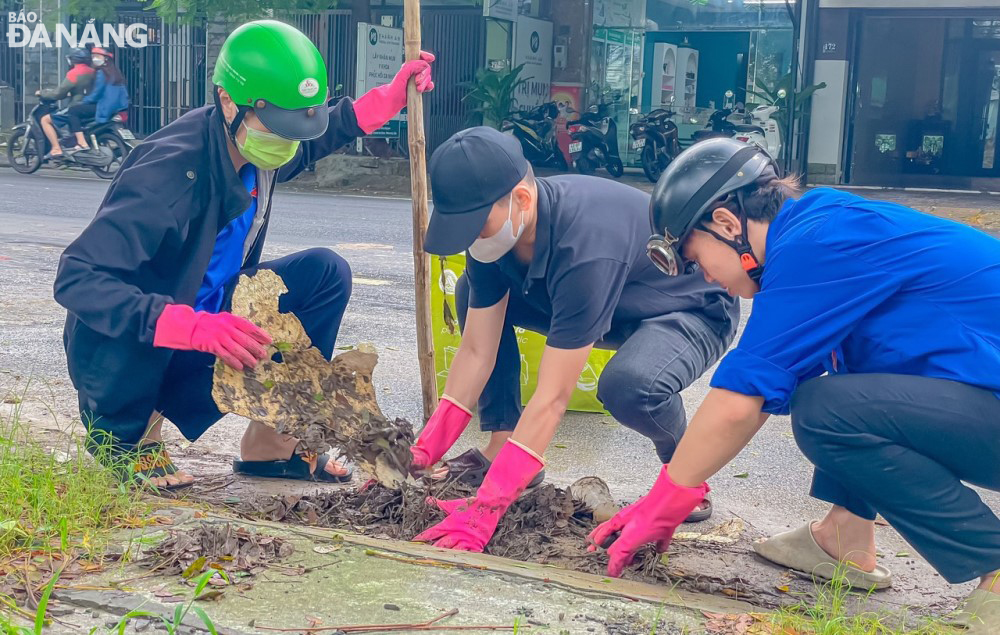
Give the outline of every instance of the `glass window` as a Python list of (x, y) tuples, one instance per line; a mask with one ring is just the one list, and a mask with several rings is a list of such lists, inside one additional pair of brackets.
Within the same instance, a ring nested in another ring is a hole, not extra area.
[[(731, 29), (736, 28), (791, 27), (791, 20), (785, 0), (649, 0), (647, 4), (647, 18), (655, 22), (660, 30), (697, 30), (709, 28)], [(795, 6), (797, 0), (789, 0), (789, 5)]]
[(996, 139), (1000, 113), (1000, 20), (957, 18), (893, 16), (866, 16), (862, 23), (857, 68), (849, 181), (858, 184), (897, 185), (926, 185), (930, 183), (948, 187), (962, 187), (972, 178), (1000, 178)]

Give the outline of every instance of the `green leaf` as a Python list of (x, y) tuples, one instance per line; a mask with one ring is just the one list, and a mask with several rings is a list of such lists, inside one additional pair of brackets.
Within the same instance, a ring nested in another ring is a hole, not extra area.
[(36, 612), (34, 626), (34, 635), (42, 635), (43, 629), (45, 625), (45, 615), (47, 610), (47, 606), (52, 592), (57, 581), (62, 571), (61, 569), (53, 574), (39, 601)]
[(743, 473), (736, 474), (732, 477), (737, 478), (739, 478), (744, 479), (749, 477), (749, 473), (747, 472), (741, 472)]
[(267, 380), (263, 382), (263, 387), (264, 385), (265, 389), (270, 390), (275, 386), (275, 382), (272, 380)]
[(202, 572), (207, 561), (206, 557), (202, 556), (191, 563), (182, 573), (182, 578), (189, 579)]
[(288, 342), (278, 341), (280, 342), (274, 342), (273, 345), (279, 352), (288, 352), (292, 350), (292, 344)]
[(315, 402), (322, 402), (325, 400), (325, 396), (321, 393), (317, 393), (313, 395)]
[(203, 623), (208, 629), (211, 635), (217, 635), (217, 630), (213, 622), (207, 614), (205, 610), (200, 607), (196, 606), (192, 608), (197, 616), (201, 619)]
[(175, 608), (173, 619), (173, 626), (175, 629), (180, 627), (182, 623), (187, 610), (184, 605), (178, 604)]
[(199, 577), (195, 589), (194, 596), (199, 596), (209, 583), (209, 581), (217, 575), (221, 577), (224, 581), (229, 582), (229, 578), (224, 571), (217, 569), (212, 569), (207, 571)]

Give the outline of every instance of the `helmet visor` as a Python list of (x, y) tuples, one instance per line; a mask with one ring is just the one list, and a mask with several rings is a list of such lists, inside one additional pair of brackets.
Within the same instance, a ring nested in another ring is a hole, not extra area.
[(647, 255), (660, 271), (669, 276), (677, 276), (681, 269), (681, 259), (674, 246), (677, 241), (667, 239), (660, 235), (652, 235), (647, 244)]

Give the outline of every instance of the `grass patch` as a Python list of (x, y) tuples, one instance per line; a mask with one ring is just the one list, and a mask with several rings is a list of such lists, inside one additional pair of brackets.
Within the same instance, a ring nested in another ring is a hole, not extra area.
[(46, 448), (20, 419), (22, 402), (9, 396), (0, 414), (0, 564), (28, 553), (57, 553), (65, 555), (98, 555), (104, 545), (109, 529), (135, 523), (143, 508), (137, 491), (120, 484), (112, 472), (102, 467), (89, 456), (79, 435), (72, 435), (62, 448)]
[(940, 635), (960, 632), (947, 625), (928, 618), (920, 618), (905, 612), (895, 612), (872, 608), (870, 604), (871, 593), (858, 593), (842, 576), (822, 584), (817, 583), (811, 597), (794, 605), (781, 608), (772, 615), (755, 615), (767, 635)]

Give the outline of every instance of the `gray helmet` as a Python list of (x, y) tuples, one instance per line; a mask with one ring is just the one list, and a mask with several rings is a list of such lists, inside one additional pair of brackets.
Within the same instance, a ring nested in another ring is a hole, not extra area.
[(80, 48), (76, 48), (71, 50), (67, 58), (71, 64), (90, 64), (91, 60), (91, 55), (87, 50)]
[[(653, 234), (647, 247), (648, 255), (658, 267), (669, 275), (677, 275), (681, 267), (677, 248), (712, 209), (713, 203), (735, 192), (739, 196), (741, 189), (756, 182), (769, 170), (776, 176), (780, 172), (770, 155), (758, 146), (741, 142), (731, 138), (711, 138), (692, 145), (671, 162), (659, 179), (653, 191), (650, 208), (650, 217)], [(755, 269), (760, 269), (744, 234), (741, 241), (731, 241), (717, 237), (733, 246), (740, 254), (746, 270), (754, 277)]]

